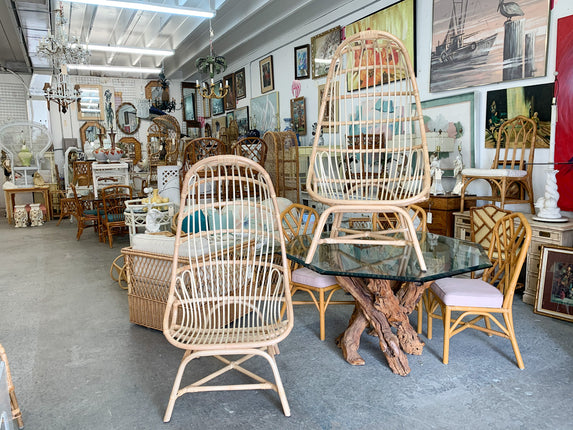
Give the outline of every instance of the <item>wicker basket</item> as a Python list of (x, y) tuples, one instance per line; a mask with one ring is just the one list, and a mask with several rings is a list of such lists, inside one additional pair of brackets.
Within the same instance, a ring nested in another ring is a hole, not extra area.
[[(128, 297), (130, 322), (157, 330), (163, 330), (163, 318), (169, 290), (173, 256), (136, 250), (130, 247), (121, 249), (125, 259), (125, 264), (128, 282)], [(182, 256), (179, 260), (179, 268), (188, 264), (188, 259)]]

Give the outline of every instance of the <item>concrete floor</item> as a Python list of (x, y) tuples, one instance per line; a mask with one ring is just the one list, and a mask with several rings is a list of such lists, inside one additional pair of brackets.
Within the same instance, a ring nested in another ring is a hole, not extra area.
[[(164, 425), (162, 418), (182, 352), (167, 343), (162, 333), (129, 323), (127, 293), (109, 278), (109, 266), (129, 238), (119, 238), (112, 249), (98, 242), (92, 231), (85, 231), (80, 241), (75, 240), (76, 226), (65, 221), (57, 228), (55, 221), (38, 228), (16, 229), (0, 220), (1, 255), (0, 266), (0, 341), (7, 351), (26, 429), (251, 429), (265, 428), (304, 429), (572, 429), (571, 392), (573, 369), (573, 324), (537, 315), (517, 295), (514, 306), (517, 336), (525, 363), (525, 371), (517, 368), (509, 341), (469, 331), (452, 338), (449, 366), (441, 364), (442, 330), (437, 322), (434, 335), (421, 356), (409, 356), (411, 374), (404, 378), (391, 373), (374, 337), (363, 335), (360, 351), (367, 365), (355, 368), (345, 362), (333, 340), (345, 327), (352, 309), (347, 306), (331, 307), (327, 313), (327, 341), (319, 341), (317, 313), (309, 307), (295, 307), (295, 329), (282, 344), (277, 360), (293, 416), (284, 417), (277, 394), (271, 391), (219, 392), (190, 394), (177, 400), (171, 422)], [(211, 359), (200, 359), (187, 369), (198, 374), (214, 367)], [(249, 365), (271, 376), (267, 364), (254, 358)]]

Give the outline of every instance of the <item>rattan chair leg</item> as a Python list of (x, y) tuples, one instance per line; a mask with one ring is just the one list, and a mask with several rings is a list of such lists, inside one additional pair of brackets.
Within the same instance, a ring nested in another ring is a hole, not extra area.
[(451, 313), (450, 309), (446, 306), (442, 306), (441, 309), (443, 317), (444, 332), (443, 351), (443, 363), (448, 365), (449, 357), (449, 347), (451, 332)]
[(324, 297), (324, 290), (321, 289), (319, 292), (319, 312), (320, 336), (320, 340), (323, 341), (325, 340), (325, 311), (326, 309)]
[(516, 358), (517, 364), (520, 369), (524, 369), (524, 364), (518, 345), (515, 333), (512, 314), (510, 313), (504, 313), (503, 315), (506, 327), (509, 333), (509, 338), (511, 342), (514, 353)]

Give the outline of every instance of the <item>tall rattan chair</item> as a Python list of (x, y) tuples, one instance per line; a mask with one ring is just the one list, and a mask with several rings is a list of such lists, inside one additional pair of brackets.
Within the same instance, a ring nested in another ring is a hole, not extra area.
[[(242, 157), (225, 155), (209, 157), (194, 164), (184, 179), (176, 236), (170, 289), (163, 324), (164, 334), (170, 343), (185, 351), (175, 381), (164, 418), (166, 422), (170, 420), (176, 399), (186, 393), (225, 390), (272, 389), (278, 393), (286, 416), (291, 414), (275, 360), (278, 343), (286, 338), (293, 326), (293, 313), (289, 286), (290, 278), (276, 195), (269, 175), (259, 164)], [(186, 367), (193, 359), (211, 355), (225, 364), (223, 368), (183, 388), (179, 387)], [(207, 383), (230, 370), (236, 370), (253, 379), (255, 383), (230, 385), (212, 385)], [(264, 357), (271, 366), (275, 382), (270, 382), (254, 373), (255, 362), (248, 371), (242, 364), (254, 356)], [(188, 264), (178, 269), (181, 255), (188, 259)], [(242, 355), (237, 359), (227, 359), (231, 355)], [(286, 314), (280, 312), (286, 306)]]
[(533, 119), (522, 116), (518, 116), (505, 122), (501, 126), (497, 135), (496, 150), (491, 168), (487, 169), (467, 168), (462, 170), (461, 206), (459, 211), (464, 211), (465, 201), (470, 198), (466, 193), (468, 186), (475, 181), (485, 181), (491, 189), (491, 195), (480, 194), (471, 196), (472, 200), (480, 200), (498, 202), (502, 210), (506, 204), (529, 204), (531, 213), (535, 213), (532, 180), (534, 152), (537, 133), (537, 125)]
[(208, 157), (226, 154), (226, 146), (224, 142), (216, 138), (206, 137), (203, 137), (194, 139), (187, 143), (183, 151), (181, 172), (180, 173), (181, 189), (186, 174), (190, 169), (192, 165), (199, 161)]
[[(365, 241), (378, 244), (413, 245), (423, 271), (426, 267), (413, 224), (406, 207), (426, 199), (430, 188), (430, 168), (418, 88), (409, 56), (402, 42), (389, 33), (378, 31), (365, 31), (349, 37), (336, 50), (331, 63), (320, 110), (317, 130), (322, 130), (323, 136), (315, 135), (307, 180), (307, 189), (312, 199), (330, 206), (321, 215), (307, 259), (311, 261), (319, 244), (327, 242), (361, 243)], [(385, 213), (396, 214), (400, 219), (399, 227), (376, 231), (360, 231), (340, 227), (344, 213)], [(334, 215), (330, 238), (321, 237), (329, 215)]]

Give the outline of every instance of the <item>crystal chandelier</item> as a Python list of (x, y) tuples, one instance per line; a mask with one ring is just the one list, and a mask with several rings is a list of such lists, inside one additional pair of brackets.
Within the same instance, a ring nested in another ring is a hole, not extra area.
[(44, 86), (44, 95), (48, 103), (48, 110), (51, 102), (55, 102), (58, 106), (59, 111), (65, 114), (67, 112), (69, 105), (73, 103), (79, 99), (81, 95), (78, 84), (72, 87), (67, 71), (66, 64), (79, 64), (86, 63), (89, 56), (89, 51), (80, 46), (77, 37), (69, 38), (65, 30), (65, 25), (66, 21), (63, 15), (63, 10), (59, 8), (56, 12), (55, 34), (50, 33), (39, 42), (37, 52), (38, 55), (49, 60), (53, 69), (59, 71), (54, 77), (53, 84), (47, 83)]
[(224, 72), (227, 66), (226, 59), (222, 56), (215, 56), (213, 52), (213, 41), (214, 33), (211, 26), (211, 21), (209, 21), (209, 45), (210, 53), (208, 57), (202, 58), (198, 58), (196, 61), (196, 66), (199, 71), (205, 74), (208, 74), (211, 80), (210, 86), (206, 83), (204, 88), (200, 88), (197, 80), (197, 87), (201, 89), (200, 93), (203, 98), (213, 99), (214, 98), (220, 99), (226, 96), (229, 90), (228, 83), (220, 88), (217, 94), (216, 87), (213, 80), (214, 75)]

